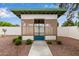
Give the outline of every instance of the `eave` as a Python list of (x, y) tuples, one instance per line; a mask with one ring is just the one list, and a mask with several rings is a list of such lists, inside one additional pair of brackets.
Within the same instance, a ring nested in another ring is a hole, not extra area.
[(57, 14), (58, 16), (58, 17), (64, 14), (66, 11), (65, 9), (12, 9), (11, 11), (15, 14), (20, 18), (20, 15), (23, 14)]

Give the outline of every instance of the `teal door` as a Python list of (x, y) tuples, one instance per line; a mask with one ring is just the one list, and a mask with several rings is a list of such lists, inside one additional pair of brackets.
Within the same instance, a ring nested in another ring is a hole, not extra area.
[(44, 27), (45, 29), (44, 24), (44, 20), (42, 19), (36, 19), (34, 25), (34, 40), (44, 40), (45, 39), (44, 32)]
[(34, 40), (44, 40), (46, 38), (43, 36), (34, 36)]

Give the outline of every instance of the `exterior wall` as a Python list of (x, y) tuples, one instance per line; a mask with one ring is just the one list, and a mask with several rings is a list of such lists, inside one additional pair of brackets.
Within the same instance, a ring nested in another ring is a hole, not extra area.
[(4, 35), (4, 31), (3, 33), (2, 29), (7, 29), (7, 32), (6, 30), (5, 35), (21, 35), (21, 27), (0, 27), (0, 35)]
[(32, 36), (34, 34), (33, 31), (33, 26), (31, 27), (30, 28), (29, 24), (33, 24), (34, 23), (33, 19), (23, 19), (24, 23), (23, 24), (23, 28), (22, 26), (23, 30), (22, 28), (23, 34), (24, 35)]
[[(56, 40), (56, 36), (45, 36), (45, 40)], [(34, 40), (34, 36), (22, 36), (22, 39), (25, 40), (29, 39)]]
[(38, 18), (45, 19), (57, 19), (57, 15), (55, 14), (21, 14), (21, 19), (33, 19), (37, 18), (40, 19)]
[(22, 36), (22, 40), (26, 40), (29, 39), (34, 40), (34, 37), (32, 36)]
[[(45, 19), (45, 28), (44, 32), (45, 30), (45, 35), (56, 35), (57, 33), (57, 20), (56, 19), (52, 20), (54, 19), (49, 20), (51, 19)], [(32, 19), (28, 19), (30, 20), (26, 19), (25, 20), (23, 19), (24, 20), (23, 31), (23, 35), (29, 35), (27, 36), (32, 35), (30, 36), (34, 35), (34, 27), (33, 29), (34, 20)], [(30, 26), (31, 25), (33, 26)], [(47, 27), (47, 25), (48, 25), (48, 26)]]
[(79, 27), (75, 26), (70, 26), (72, 27), (58, 27), (58, 34), (57, 32), (58, 36), (60, 36), (69, 37), (74, 38), (79, 40)]
[[(50, 26), (49, 27), (45, 27), (45, 35), (56, 35), (57, 31), (57, 15), (55, 14), (21, 14), (21, 18), (23, 22), (24, 20), (25, 26), (23, 26), (23, 35), (32, 35), (30, 36), (34, 35), (34, 31), (33, 27), (29, 28), (27, 27), (29, 23), (30, 24), (34, 24), (34, 19), (44, 19), (45, 20), (45, 24), (49, 24)], [(49, 31), (49, 29), (50, 29), (50, 30)]]
[(45, 40), (56, 40), (56, 36), (45, 36)]
[(45, 27), (45, 35), (49, 35), (47, 36), (52, 35), (56, 35), (57, 33), (57, 21), (58, 20), (54, 19), (49, 20), (51, 19), (46, 19), (45, 21), (45, 25), (46, 24), (50, 25), (47, 27)]
[[(24, 21), (22, 28), (23, 27), (22, 31), (23, 33), (23, 40), (25, 40), (30, 39), (28, 38), (33, 39), (34, 34), (34, 30), (33, 25), (34, 27), (33, 23), (34, 25), (34, 19), (44, 19), (45, 20), (45, 24), (49, 24), (50, 26), (49, 27), (45, 27), (45, 40), (55, 40), (56, 39), (57, 29), (57, 15), (55, 14), (21, 14), (21, 18), (23, 22)], [(33, 26), (30, 28), (28, 28), (28, 24), (32, 24)], [(51, 31), (49, 31), (50, 28)], [(24, 24), (25, 22), (25, 26)], [(26, 38), (27, 38), (28, 39), (26, 39)], [(53, 39), (50, 39), (51, 38)]]

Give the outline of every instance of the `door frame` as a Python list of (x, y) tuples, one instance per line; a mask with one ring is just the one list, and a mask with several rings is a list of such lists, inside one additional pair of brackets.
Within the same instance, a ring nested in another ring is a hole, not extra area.
[[(40, 35), (40, 34), (39, 35), (35, 35), (35, 25), (33, 25), (34, 26), (33, 28), (34, 28), (34, 40), (35, 40), (35, 38), (37, 36), (39, 37), (39, 36), (43, 36), (44, 38), (43, 40), (45, 40), (45, 19), (40, 19), (38, 18), (36, 19), (36, 18), (34, 19), (34, 24), (44, 24), (44, 35)], [(39, 21), (36, 21), (37, 23), (35, 23), (35, 20), (39, 20)], [(41, 21), (40, 20), (43, 20), (43, 22)], [(39, 26), (40, 29), (40, 26)], [(40, 33), (40, 30), (39, 30)], [(39, 21), (40, 21), (40, 22)]]

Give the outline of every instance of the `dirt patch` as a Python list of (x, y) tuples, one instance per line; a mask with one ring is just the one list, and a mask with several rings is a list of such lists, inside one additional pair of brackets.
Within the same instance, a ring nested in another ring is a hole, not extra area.
[(27, 45), (23, 44), (19, 46), (14, 45), (12, 42), (13, 38), (17, 37), (15, 36), (3, 36), (5, 37), (0, 37), (0, 56), (18, 56), (16, 55), (21, 56), (27, 56), (29, 52), (31, 45)]
[(28, 56), (31, 46), (32, 45), (27, 45), (23, 44), (19, 46), (17, 46), (17, 50), (18, 56)]
[(61, 40), (63, 44), (61, 45), (54, 44), (50, 45), (48, 45), (51, 51), (54, 56), (79, 56), (79, 43), (78, 45), (79, 41), (78, 40), (71, 38), (63, 37), (59, 37), (64, 39), (59, 39), (60, 42)]

